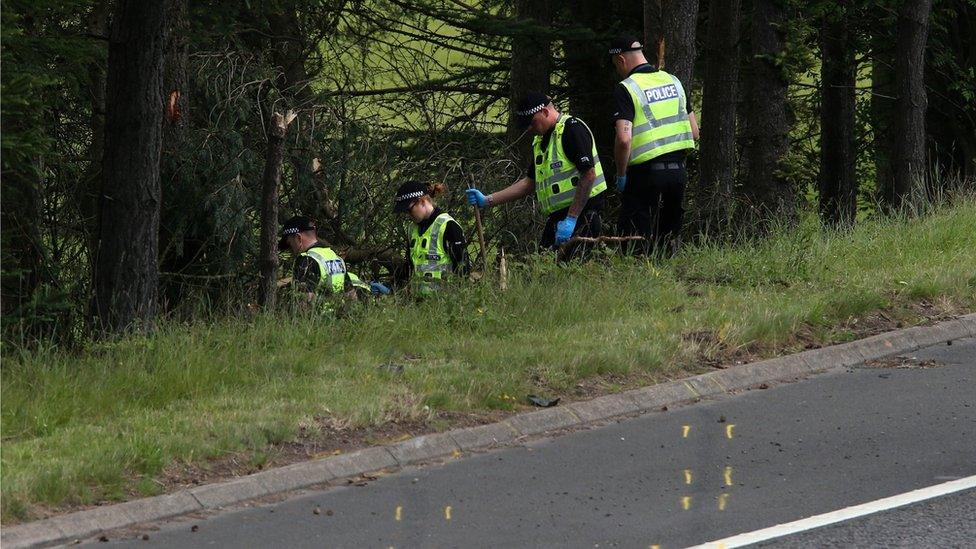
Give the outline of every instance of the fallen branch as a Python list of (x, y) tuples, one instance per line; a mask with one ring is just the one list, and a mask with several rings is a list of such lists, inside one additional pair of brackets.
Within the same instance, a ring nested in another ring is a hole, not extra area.
[(643, 241), (647, 238), (640, 236), (629, 236), (619, 237), (611, 236), (589, 237), (576, 236), (571, 238), (559, 246), (561, 250), (573, 244), (580, 243), (599, 243), (616, 242), (639, 241)]
[(579, 236), (571, 238), (559, 246), (557, 250), (557, 261), (567, 260), (575, 249), (575, 245), (580, 244), (620, 243), (629, 242), (645, 241), (647, 238), (640, 236), (632, 236), (616, 237), (612, 236), (586, 237)]

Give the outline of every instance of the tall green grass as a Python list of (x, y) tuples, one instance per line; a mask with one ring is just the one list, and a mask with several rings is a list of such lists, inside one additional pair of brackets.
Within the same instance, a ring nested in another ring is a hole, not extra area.
[[(475, 411), (515, 408), (511, 397), (533, 392), (568, 393), (583, 379), (606, 374), (640, 384), (700, 370), (700, 358), (747, 344), (753, 352), (768, 355), (797, 348), (796, 333), (802, 329), (825, 342), (852, 337), (836, 326), (884, 307), (911, 320), (903, 306), (921, 299), (938, 300), (964, 311), (976, 305), (976, 201), (965, 200), (920, 219), (871, 220), (848, 232), (824, 231), (812, 219), (760, 242), (728, 248), (708, 244), (685, 249), (673, 259), (648, 261), (605, 253), (588, 264), (557, 265), (548, 257), (533, 257), (510, 265), (509, 291), (501, 293), (493, 283), (466, 284), (418, 304), (404, 298), (384, 299), (341, 320), (315, 317), (229, 317), (216, 321), (166, 324), (152, 336), (90, 345), (81, 351), (4, 349), (2, 374), (2, 488), (4, 521), (24, 519), (53, 508), (158, 493), (161, 485), (152, 480), (176, 463), (199, 464), (230, 453), (256, 453), (324, 423), (339, 427), (369, 426), (402, 419), (423, 420), (438, 410)], [(401, 375), (379, 366), (393, 362), (405, 366)], [(688, 337), (706, 331), (710, 337)]]

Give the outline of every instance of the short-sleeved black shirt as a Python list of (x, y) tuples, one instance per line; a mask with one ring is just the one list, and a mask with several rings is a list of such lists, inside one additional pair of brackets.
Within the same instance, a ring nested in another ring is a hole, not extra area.
[[(633, 122), (635, 115), (634, 105), (630, 94), (626, 87), (623, 83), (619, 83), (614, 89), (613, 96), (614, 98), (615, 110), (613, 117), (614, 124), (617, 120), (627, 120)], [(659, 156), (655, 160), (664, 161), (680, 161), (684, 159), (686, 154), (686, 150), (679, 150)], [(630, 72), (629, 76), (635, 73), (649, 73), (658, 72), (657, 68), (650, 64), (645, 63), (636, 67)], [(690, 96), (687, 90), (685, 90), (685, 96), (687, 112), (692, 114), (693, 110)]]
[[(583, 122), (574, 117), (569, 117), (566, 121), (562, 135), (562, 143), (563, 151), (580, 172), (584, 173), (595, 166), (592, 154), (593, 148), (593, 140), (590, 132)], [(543, 136), (541, 145), (543, 149), (548, 148), (553, 131), (551, 130)], [(539, 159), (532, 159), (527, 168), (528, 176), (535, 179), (535, 168), (534, 161)]]

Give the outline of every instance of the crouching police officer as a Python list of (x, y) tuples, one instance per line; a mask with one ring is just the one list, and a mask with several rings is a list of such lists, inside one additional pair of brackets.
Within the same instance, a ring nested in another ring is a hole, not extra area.
[(479, 189), (468, 189), (466, 193), (469, 203), (483, 208), (513, 201), (535, 193), (541, 209), (548, 217), (540, 239), (540, 247), (547, 248), (560, 245), (574, 236), (597, 237), (601, 232), (601, 210), (603, 206), (603, 193), (607, 187), (605, 177), (590, 129), (582, 120), (559, 112), (547, 95), (531, 91), (520, 101), (516, 112), (519, 123), (533, 134), (533, 162), (526, 175), (506, 188), (486, 196)]
[(616, 71), (623, 80), (614, 88), (614, 103), (616, 186), (622, 193), (618, 231), (622, 234), (643, 236), (657, 244), (669, 242), (675, 245), (680, 234), (683, 210), (682, 205), (687, 179), (685, 164), (686, 150), (694, 148), (698, 133), (698, 125), (684, 89), (678, 78), (648, 63), (642, 51), (642, 44), (634, 37), (620, 37), (612, 43), (609, 51)]
[(425, 185), (417, 181), (410, 181), (398, 187), (394, 199), (394, 212), (404, 214), (410, 219), (407, 227), (408, 245), (406, 256), (412, 272), (411, 278), (417, 291), (422, 295), (431, 294), (453, 273), (466, 274), (468, 269), (467, 246), (460, 224), (449, 214), (436, 206), (432, 198), (444, 194), (446, 187), (442, 182)]
[(377, 282), (366, 284), (357, 276), (347, 270), (345, 263), (333, 250), (319, 241), (314, 223), (306, 217), (296, 216), (286, 221), (283, 227), (279, 244), (279, 251), (290, 250), (295, 258), (293, 270), (293, 283), (298, 292), (303, 294), (307, 303), (320, 303), (324, 311), (332, 311), (331, 303), (338, 297), (354, 300), (358, 298), (359, 291), (365, 294), (390, 293), (385, 286)]

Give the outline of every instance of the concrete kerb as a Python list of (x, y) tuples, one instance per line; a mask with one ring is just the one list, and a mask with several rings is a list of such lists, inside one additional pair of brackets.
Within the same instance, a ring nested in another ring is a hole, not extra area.
[(347, 454), (327, 458), (327, 467), (335, 474), (335, 478), (353, 477), (365, 473), (396, 467), (400, 465), (386, 447), (374, 447)]
[[(45, 519), (20, 525), (2, 530), (2, 543), (0, 543), (3, 547), (31, 547), (44, 546), (60, 542), (70, 538), (57, 525), (53, 519)], [(74, 535), (75, 538), (86, 537), (96, 532)]]
[(568, 407), (584, 422), (591, 422), (626, 415), (640, 411), (640, 408), (635, 400), (628, 395), (624, 394), (615, 394), (596, 398), (588, 401), (577, 402), (569, 404)]
[(688, 384), (684, 380), (679, 380), (629, 391), (622, 393), (636, 402), (640, 410), (653, 410), (668, 405), (691, 401), (701, 396)]
[(98, 533), (202, 510), (223, 507), (270, 495), (283, 493), (343, 478), (448, 456), (460, 451), (483, 449), (511, 442), (521, 437), (536, 435), (620, 416), (649, 411), (768, 382), (802, 376), (836, 367), (851, 366), (860, 362), (913, 351), (921, 347), (965, 337), (976, 337), (976, 313), (932, 326), (909, 328), (848, 343), (734, 367), (697, 376), (558, 407), (520, 414), (501, 422), (418, 437), (386, 446), (369, 448), (355, 452), (287, 466), (224, 482), (197, 487), (186, 491), (78, 512), (3, 529), (0, 541), (5, 549), (45, 546), (65, 541), (86, 538)]
[(204, 509), (197, 499), (188, 492), (183, 491), (155, 497), (141, 499), (120, 504), (116, 507), (123, 511), (133, 523), (142, 523), (186, 514)]
[(514, 416), (505, 421), (519, 433), (523, 436), (529, 436), (571, 427), (585, 422), (568, 408), (564, 407), (551, 407), (539, 411), (520, 414)]
[(421, 436), (406, 440), (389, 447), (390, 452), (400, 465), (404, 465), (446, 456), (459, 452), (461, 448), (449, 434), (444, 433)]
[(484, 448), (488, 448), (510, 442), (521, 435), (511, 426), (505, 422), (500, 422), (475, 427), (456, 430), (448, 432), (460, 449), (465, 451)]
[(325, 483), (337, 477), (328, 466), (328, 459), (318, 459), (313, 461), (297, 463), (279, 468), (275, 468), (253, 475), (265, 487), (269, 494), (276, 494), (305, 488)]

